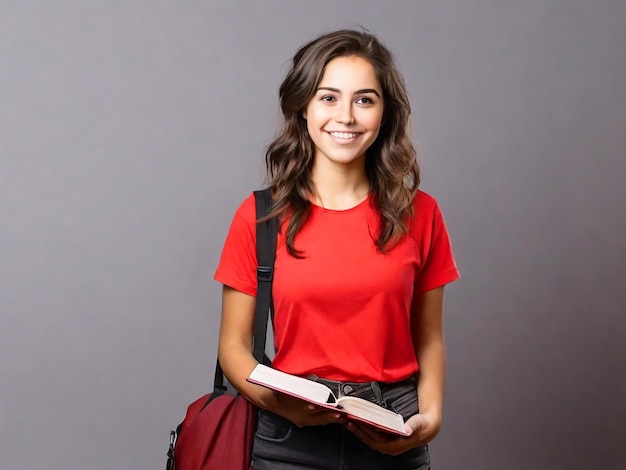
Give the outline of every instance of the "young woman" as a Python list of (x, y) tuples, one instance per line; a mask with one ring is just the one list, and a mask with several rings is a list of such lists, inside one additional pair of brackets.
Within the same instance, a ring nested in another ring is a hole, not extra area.
[(266, 162), (275, 205), (273, 212), (281, 221), (273, 285), (275, 348), (274, 368), (325, 383), (337, 394), (357, 395), (398, 412), (404, 417), (409, 437), (400, 437), (345, 419), (344, 415), (250, 383), (245, 380), (257, 363), (250, 352), (256, 292), (255, 211), (253, 195), (246, 199), (235, 214), (215, 277), (224, 287), (218, 358), (229, 381), (261, 410), (253, 451), (253, 469), (429, 469), (428, 444), (440, 430), (442, 419), (445, 366), (445, 350), (442, 326), (444, 285), (459, 278), (441, 211), (433, 198), (418, 189), (420, 175), (409, 133), (410, 108), (405, 86), (388, 50), (371, 33), (343, 30), (321, 36), (299, 49), (279, 92), (285, 127), (267, 149)]

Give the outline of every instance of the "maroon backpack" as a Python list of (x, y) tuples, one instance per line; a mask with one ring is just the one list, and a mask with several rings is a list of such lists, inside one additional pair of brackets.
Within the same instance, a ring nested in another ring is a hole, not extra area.
[[(216, 366), (213, 392), (200, 398), (189, 405), (184, 419), (170, 435), (170, 442), (166, 470), (249, 470), (251, 466), (251, 457), (252, 445), (257, 422), (257, 408), (242, 395), (228, 390), (221, 367), (218, 360)], [(256, 246), (258, 265), (257, 273), (258, 285), (253, 340), (253, 354), (258, 362), (269, 362), (264, 354), (268, 319), (272, 306), (271, 291), (278, 225), (277, 220), (273, 218), (261, 223), (256, 224), (257, 241)], [(255, 191), (257, 219), (268, 213), (272, 203), (270, 190), (266, 189), (262, 191)]]

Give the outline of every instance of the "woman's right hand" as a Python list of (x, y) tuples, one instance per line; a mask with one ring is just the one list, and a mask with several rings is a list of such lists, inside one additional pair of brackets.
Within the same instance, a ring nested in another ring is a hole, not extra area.
[(286, 394), (272, 391), (273, 395), (272, 406), (267, 409), (284, 417), (292, 422), (299, 427), (332, 424), (345, 424), (347, 421), (345, 414), (312, 404), (305, 401)]

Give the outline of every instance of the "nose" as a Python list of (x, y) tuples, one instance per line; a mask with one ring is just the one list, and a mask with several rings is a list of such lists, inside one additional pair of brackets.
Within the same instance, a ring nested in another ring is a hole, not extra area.
[(350, 124), (354, 123), (354, 118), (352, 104), (349, 100), (348, 102), (341, 103), (337, 108), (337, 113), (335, 119), (336, 122), (343, 124)]

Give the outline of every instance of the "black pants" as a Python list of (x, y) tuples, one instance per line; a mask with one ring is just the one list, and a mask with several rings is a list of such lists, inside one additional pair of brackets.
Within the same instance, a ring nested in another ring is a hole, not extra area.
[[(258, 426), (253, 445), (253, 470), (286, 470), (305, 469), (334, 470), (425, 470), (430, 468), (430, 460), (427, 446), (413, 449), (397, 456), (386, 455), (370, 448), (342, 425), (332, 424), (322, 426), (298, 427), (281, 416), (260, 409)], [(398, 383), (388, 384), (375, 382), (365, 383), (353, 383), (332, 381), (315, 377), (309, 377), (330, 387), (336, 396), (351, 395), (366, 399), (401, 414), (405, 420), (418, 412), (416, 381), (414, 377)]]

